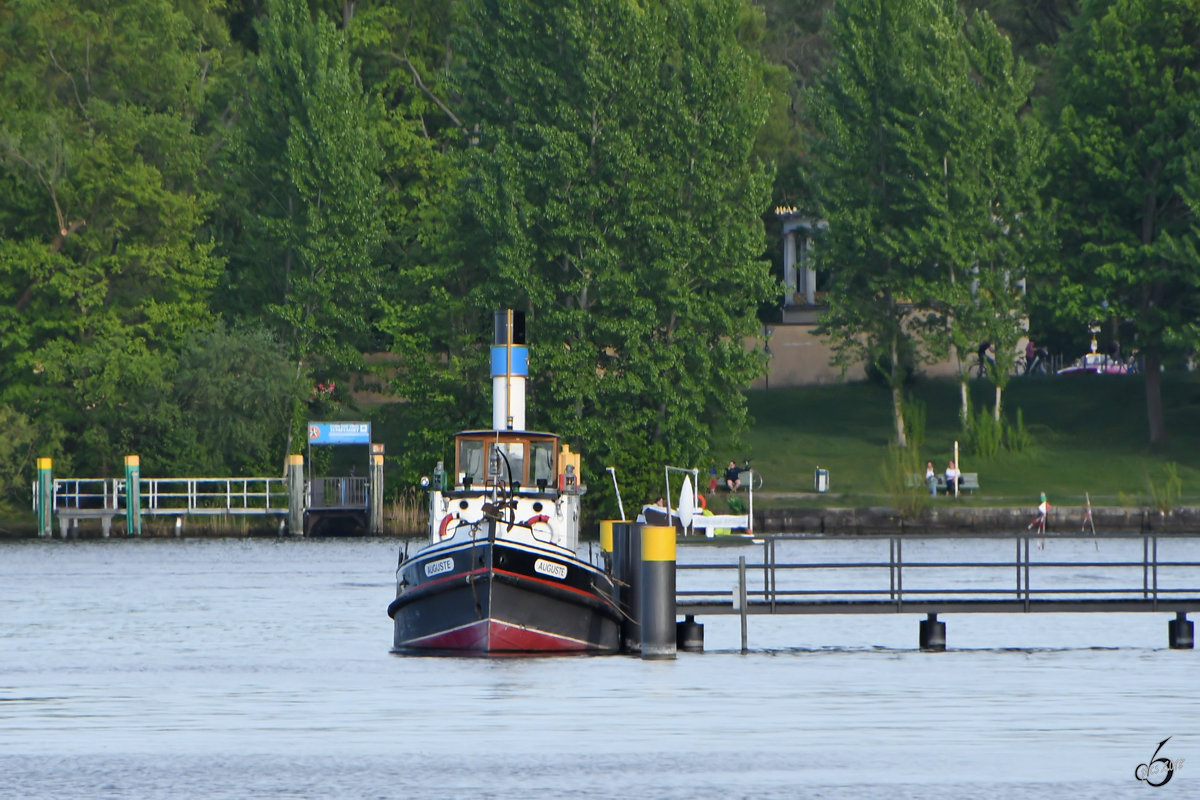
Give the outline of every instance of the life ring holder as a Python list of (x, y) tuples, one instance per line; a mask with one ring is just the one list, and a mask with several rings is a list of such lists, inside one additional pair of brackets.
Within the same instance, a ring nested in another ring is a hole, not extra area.
[[(542, 541), (550, 541), (553, 535), (553, 530), (549, 527), (550, 517), (545, 514), (538, 514), (523, 521), (522, 525), (529, 528), (535, 539)], [(543, 538), (534, 526), (540, 523), (545, 523), (544, 535), (551, 538)]]
[(446, 515), (442, 520), (439, 527), (438, 536), (439, 541), (448, 537), (449, 535), (447, 532), (450, 521), (461, 519), (457, 513), (452, 513)]

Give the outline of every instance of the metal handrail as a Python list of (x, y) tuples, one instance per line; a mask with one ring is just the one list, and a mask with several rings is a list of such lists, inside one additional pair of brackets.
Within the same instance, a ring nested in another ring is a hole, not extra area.
[[(1099, 541), (1090, 534), (1048, 536), (1035, 534), (972, 535), (968, 538), (1000, 541), (1016, 539), (1012, 559), (998, 559), (993, 552), (978, 559), (924, 561), (905, 556), (902, 537), (889, 537), (887, 558), (864, 561), (826, 560), (779, 562), (776, 550), (779, 541), (843, 541), (870, 542), (861, 537), (833, 534), (764, 537), (762, 562), (745, 564), (746, 572), (761, 570), (761, 586), (743, 588), (747, 596), (773, 613), (785, 604), (836, 604), (875, 598), (902, 611), (905, 601), (929, 603), (931, 599), (977, 603), (966, 598), (983, 598), (1021, 604), (1027, 612), (1034, 601), (1059, 602), (1073, 598), (1094, 602), (1093, 597), (1125, 602), (1139, 597), (1156, 610), (1160, 601), (1200, 600), (1200, 588), (1192, 585), (1200, 581), (1200, 559), (1159, 559), (1158, 538), (1175, 540), (1191, 537), (1153, 534), (1121, 534), (1102, 537), (1104, 542), (1142, 540), (1142, 557), (1111, 560), (1088, 558), (1041, 561), (1031, 558), (1030, 539), (1048, 546), (1062, 541)], [(1125, 580), (1114, 586), (1065, 585), (1060, 576), (1047, 579), (1046, 571), (1067, 568), (1102, 568), (1113, 573), (1104, 580), (1117, 579), (1121, 571), (1141, 570), (1141, 586), (1131, 585)], [(998, 581), (988, 586), (959, 586), (929, 587), (916, 576), (923, 572), (951, 569), (983, 571), (989, 581), (1009, 570), (1015, 581)], [(852, 570), (862, 574), (869, 585), (839, 586), (786, 585), (788, 576), (812, 575), (820, 571), (844, 574)], [(731, 598), (727, 589), (682, 588), (676, 592), (680, 601), (708, 598), (714, 601)], [(677, 570), (684, 573), (695, 571), (737, 572), (738, 564), (677, 564)], [(1180, 585), (1162, 585), (1160, 571), (1173, 569), (1198, 570), (1176, 577)], [(874, 583), (873, 574), (886, 569), (888, 582)], [(932, 536), (921, 539), (952, 538)]]
[(287, 485), (285, 478), (273, 477), (242, 477), (232, 478), (197, 477), (193, 478), (142, 478), (139, 482), (143, 514), (156, 515), (187, 514), (269, 514), (286, 512), (288, 504)]
[[(118, 494), (116, 481), (104, 478), (62, 478), (53, 480), (53, 510), (96, 509), (114, 509), (118, 507)], [(34, 509), (36, 512), (38, 494), (35, 483), (34, 500)]]
[[(140, 478), (139, 484), (141, 515), (162, 515), (277, 514), (286, 513), (288, 504), (286, 479), (273, 477), (199, 478)], [(114, 498), (121, 498), (116, 504), (123, 508), (126, 495), (126, 480), (118, 478), (111, 480)], [(63, 507), (56, 503), (56, 510)]]

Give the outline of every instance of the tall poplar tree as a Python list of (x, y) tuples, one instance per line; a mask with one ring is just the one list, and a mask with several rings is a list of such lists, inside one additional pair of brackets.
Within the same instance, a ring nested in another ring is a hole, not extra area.
[(1023, 112), (1033, 80), (1027, 68), (1013, 60), (1010, 44), (983, 14), (969, 22), (949, 0), (875, 0), (837, 3), (831, 23), (833, 61), (824, 79), (811, 95), (814, 136), (811, 180), (828, 227), (815, 253), (831, 274), (830, 309), (818, 329), (832, 338), (837, 362), (846, 365), (867, 361), (890, 387), (897, 445), (907, 446), (902, 397), (911, 366), (923, 361), (958, 354), (966, 420), (966, 353), (985, 340), (996, 344), (998, 365), (992, 376), (997, 386), (994, 414), (999, 418), (1002, 389), (1012, 364), (1025, 310), (1020, 285), (1036, 240), (1039, 132)]
[(917, 312), (924, 301), (922, 284), (938, 281), (938, 252), (931, 248), (929, 235), (945, 215), (944, 159), (960, 129), (960, 112), (966, 91), (966, 68), (953, 4), (944, 0), (870, 0), (835, 4), (830, 29), (833, 57), (824, 78), (810, 95), (810, 112), (814, 131), (811, 184), (817, 196), (819, 213), (829, 224), (815, 253), (819, 265), (831, 273), (830, 307), (817, 330), (831, 337), (836, 362), (845, 366), (865, 362), (881, 374), (890, 388), (897, 445), (907, 446), (902, 397), (909, 367), (922, 358)]
[(369, 310), (377, 299), (379, 268), (375, 260), (382, 235), (379, 208), (379, 150), (371, 120), (371, 109), (344, 34), (325, 18), (313, 19), (303, 0), (267, 0), (264, 17), (258, 21), (258, 51), (244, 112), (233, 132), (226, 156), (228, 185), (222, 231), (223, 250), (229, 261), (221, 298), (223, 306), (240, 318), (263, 319), (290, 347), (299, 369), (358, 367), (370, 333)]
[(962, 419), (969, 423), (967, 382), (973, 365), (970, 359), (984, 341), (992, 345), (994, 362), (985, 362), (985, 373), (995, 386), (993, 418), (1001, 419), (1003, 392), (1013, 373), (1018, 341), (1025, 332), (1027, 275), (1039, 255), (1044, 236), (1039, 191), (1044, 184), (1045, 134), (1028, 106), (1033, 83), (1032, 69), (1014, 57), (1012, 45), (985, 14), (976, 11), (968, 22), (964, 18), (959, 42), (965, 57), (960, 96), (954, 105), (954, 136), (949, 138), (941, 166), (942, 188), (932, 199), (939, 212), (932, 218), (924, 246), (938, 264), (932, 279), (918, 293), (929, 298), (933, 324), (926, 332), (925, 343), (936, 356), (953, 355), (958, 368)]
[(1200, 310), (1200, 265), (1197, 261), (1197, 200), (1200, 196), (1200, 175), (1196, 155), (1200, 150), (1200, 5), (1192, 0), (1090, 0), (1059, 50), (1052, 107), (1055, 132), (1052, 191), (1058, 206), (1062, 244), (1057, 299), (1064, 316), (1081, 324), (1111, 317), (1131, 323), (1136, 339), (1124, 347), (1137, 347), (1143, 359), (1149, 442), (1158, 444), (1167, 437), (1159, 376), (1165, 355), (1197, 346), (1195, 321)]
[(365, 87), (385, 110), (376, 125), (382, 152), (381, 214), (386, 231), (380, 261), (383, 266), (376, 324), (394, 358), (382, 364), (383, 371), (394, 374), (397, 363), (403, 365), (394, 389), (403, 398), (415, 400), (402, 406), (409, 434), (393, 458), (411, 480), (427, 470), (448, 444), (448, 433), (465, 426), (484, 425), (490, 417), (478, 402), (481, 361), (473, 346), (486, 335), (491, 315), (479, 308), (471, 290), (476, 284), (475, 254), (481, 245), (478, 233), (463, 219), (461, 186), (467, 161), (462, 155), (472, 137), (461, 117), (464, 105), (452, 87), (452, 71), (461, 61), (451, 37), (457, 17), (455, 1), (421, 0), (399, 4), (383, 3), (359, 8), (349, 28), (351, 44), (362, 59)]

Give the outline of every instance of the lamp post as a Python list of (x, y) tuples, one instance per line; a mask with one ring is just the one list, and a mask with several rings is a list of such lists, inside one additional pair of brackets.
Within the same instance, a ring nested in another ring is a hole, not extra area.
[(761, 332), (764, 340), (764, 352), (768, 358), (768, 368), (764, 380), (764, 386), (765, 390), (769, 390), (769, 380), (771, 369), (771, 365), (772, 351), (770, 345), (770, 340), (774, 332), (772, 327), (764, 325)]

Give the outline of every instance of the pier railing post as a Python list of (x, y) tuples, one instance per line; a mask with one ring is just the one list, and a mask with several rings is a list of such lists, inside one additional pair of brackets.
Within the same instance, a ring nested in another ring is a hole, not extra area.
[(53, 530), (54, 496), (52, 472), (52, 459), (47, 457), (38, 457), (37, 462), (37, 498), (38, 536), (44, 538), (52, 538)]
[(288, 530), (291, 535), (304, 535), (304, 457), (300, 454), (290, 454), (287, 458), (288, 516)]
[(125, 493), (126, 515), (126, 536), (140, 536), (142, 532), (140, 507), (141, 503), (140, 488), (140, 457), (136, 455), (126, 455), (125, 460)]
[(928, 613), (925, 620), (920, 621), (919, 628), (919, 649), (926, 652), (941, 652), (946, 650), (946, 624), (938, 620), (936, 613)]
[(739, 558), (738, 571), (738, 583), (737, 592), (740, 616), (741, 650), (744, 653), (748, 652), (747, 595), (746, 557), (742, 554)]

